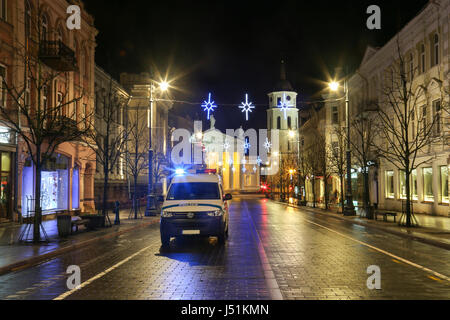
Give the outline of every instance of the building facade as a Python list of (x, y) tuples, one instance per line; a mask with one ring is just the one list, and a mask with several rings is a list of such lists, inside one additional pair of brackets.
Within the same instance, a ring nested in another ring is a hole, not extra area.
[[(149, 127), (151, 127), (151, 145), (153, 152), (153, 185), (156, 193), (162, 194), (166, 194), (168, 186), (168, 178), (166, 174), (166, 168), (169, 164), (168, 158), (170, 145), (169, 140), (170, 131), (168, 115), (173, 105), (170, 101), (170, 92), (162, 92), (155, 81), (148, 73), (134, 74), (122, 73), (120, 76), (120, 83), (130, 95), (130, 100), (128, 106), (128, 120), (133, 119), (141, 134), (142, 142), (138, 146), (138, 154), (148, 155)], [(142, 170), (140, 170), (138, 178), (139, 190), (139, 196), (143, 196), (147, 195), (148, 181), (148, 165)], [(131, 141), (127, 149), (132, 153), (135, 148), (135, 144)], [(131, 178), (128, 173), (128, 178)]]
[[(103, 69), (96, 65), (95, 70), (95, 130), (98, 135), (97, 140), (105, 139), (107, 135), (107, 126), (109, 129), (109, 138), (111, 146), (118, 150), (108, 153), (113, 156), (109, 161), (114, 161), (113, 167), (108, 176), (108, 187), (107, 193), (109, 202), (119, 201), (121, 203), (129, 202), (130, 194), (128, 186), (128, 176), (127, 165), (126, 144), (122, 143), (120, 138), (124, 136), (128, 129), (128, 104), (131, 98), (127, 91), (115, 80), (107, 73)], [(99, 152), (102, 154), (96, 156), (95, 190), (94, 194), (97, 202), (97, 207), (101, 204), (104, 188), (104, 175), (105, 152)]]
[[(87, 126), (90, 121), (87, 116), (94, 107), (94, 57), (97, 31), (93, 26), (93, 19), (84, 9), (83, 4), (79, 1), (22, 0), (18, 1), (3, 0), (0, 15), (0, 76), (4, 81), (1, 90), (0, 102), (13, 110), (19, 110), (5, 89), (6, 85), (11, 88), (22, 89), (24, 93), (21, 101), (32, 108), (39, 104), (46, 108), (64, 107), (58, 116), (64, 117), (71, 123)], [(87, 146), (80, 142), (69, 141), (59, 145), (44, 167), (41, 179), (42, 197), (42, 207), (44, 215), (60, 211), (81, 210), (89, 213), (94, 210), (94, 183), (95, 161), (89, 154)], [(3, 119), (3, 125), (0, 129), (3, 138), (0, 146), (2, 161), (1, 167), (2, 175), (2, 210), (1, 217), (16, 221), (20, 215), (26, 216), (30, 208), (30, 200), (34, 194), (35, 170), (24, 141), (10, 134), (11, 123)], [(38, 91), (33, 78), (34, 69), (25, 68), (27, 64), (25, 56), (38, 60), (44, 74), (56, 74), (47, 85)], [(67, 7), (72, 4), (78, 4), (81, 9), (81, 30), (70, 30), (66, 27)], [(27, 126), (26, 120), (19, 123), (22, 128)], [(85, 124), (78, 123), (80, 119), (87, 119)], [(69, 105), (65, 105), (65, 101), (75, 101)]]
[[(415, 158), (416, 167), (412, 172), (410, 181), (413, 212), (433, 215), (450, 216), (448, 188), (450, 183), (448, 175), (450, 161), (449, 82), (449, 32), (450, 0), (430, 1), (417, 16), (410, 21), (397, 35), (381, 48), (368, 48), (357, 72), (349, 78), (350, 118), (355, 120), (362, 115), (377, 114), (381, 110), (387, 114), (388, 118), (394, 119), (396, 115), (386, 96), (386, 88), (393, 88), (398, 81), (399, 75), (398, 64), (403, 61), (407, 86), (415, 94), (408, 101), (407, 112), (410, 116), (407, 132), (409, 141), (428, 141), (418, 136), (431, 128), (427, 133), (434, 138), (420, 149)], [(405, 172), (401, 170), (402, 166), (397, 161), (389, 161), (384, 157), (377, 157), (372, 152), (369, 164), (369, 191), (371, 204), (377, 204), (380, 209), (403, 211), (406, 196)], [(327, 136), (331, 137), (330, 143), (336, 138), (330, 130), (334, 127), (345, 127), (345, 102), (336, 100), (325, 103), (328, 132)], [(361, 203), (364, 190), (362, 183), (361, 170), (353, 161), (352, 175), (353, 197), (356, 205)], [(378, 132), (375, 144), (380, 145), (388, 141), (381, 141), (383, 135)], [(401, 132), (400, 123), (392, 121), (395, 132)], [(342, 97), (343, 91), (329, 97)], [(394, 143), (395, 148), (402, 148), (402, 143)], [(376, 106), (375, 111), (370, 106)]]

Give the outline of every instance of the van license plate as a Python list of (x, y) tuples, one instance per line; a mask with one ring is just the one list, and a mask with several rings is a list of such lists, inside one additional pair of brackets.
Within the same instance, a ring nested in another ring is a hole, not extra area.
[(185, 235), (200, 235), (200, 230), (183, 230), (182, 234)]

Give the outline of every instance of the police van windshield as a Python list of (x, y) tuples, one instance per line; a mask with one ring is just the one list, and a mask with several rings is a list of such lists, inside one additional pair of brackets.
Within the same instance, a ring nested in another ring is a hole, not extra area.
[(201, 182), (197, 183), (191, 182), (193, 183), (176, 183), (172, 185), (168, 193), (167, 200), (220, 200), (220, 195), (218, 185), (217, 183), (205, 183)]

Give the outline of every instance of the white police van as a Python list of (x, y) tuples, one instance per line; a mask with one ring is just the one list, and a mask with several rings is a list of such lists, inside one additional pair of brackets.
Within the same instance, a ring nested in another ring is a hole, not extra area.
[(221, 178), (216, 172), (216, 170), (204, 170), (186, 171), (182, 169), (178, 169), (171, 183), (166, 197), (162, 207), (160, 225), (161, 240), (163, 248), (168, 246), (172, 237), (192, 236), (213, 237), (217, 237), (219, 244), (224, 244), (228, 234), (229, 222), (228, 201), (233, 200), (230, 194), (224, 194)]

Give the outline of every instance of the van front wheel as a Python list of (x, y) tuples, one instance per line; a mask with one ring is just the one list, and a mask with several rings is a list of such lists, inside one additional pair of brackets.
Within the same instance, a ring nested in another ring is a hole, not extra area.
[(161, 232), (161, 242), (163, 247), (168, 247), (170, 244), (170, 235), (166, 234), (165, 232)]

